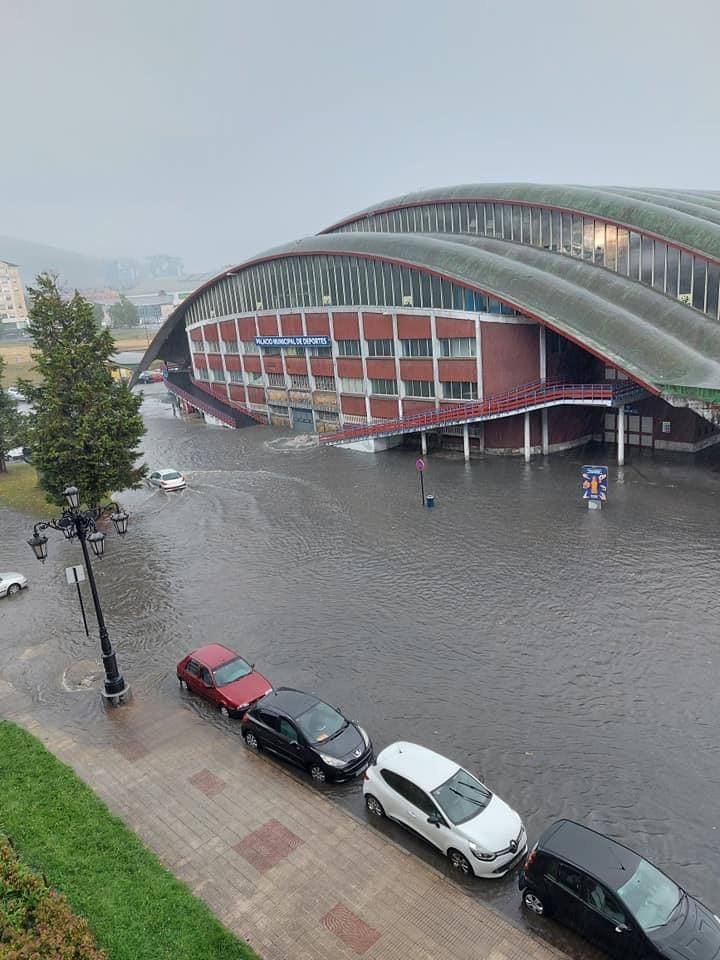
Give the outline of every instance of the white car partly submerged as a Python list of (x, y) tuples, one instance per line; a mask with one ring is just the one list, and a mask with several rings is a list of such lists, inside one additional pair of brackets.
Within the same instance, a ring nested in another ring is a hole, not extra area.
[(150, 484), (166, 491), (184, 489), (186, 486), (186, 481), (183, 475), (179, 471), (171, 469), (162, 469), (150, 473), (147, 479)]
[(13, 596), (21, 590), (27, 587), (28, 583), (27, 577), (20, 573), (16, 572), (0, 572), (0, 597), (5, 596)]
[(363, 791), (367, 808), (372, 815), (391, 818), (427, 840), (447, 856), (452, 867), (462, 874), (495, 879), (502, 877), (521, 861), (527, 850), (526, 832), (519, 814), (470, 773), (456, 763), (422, 746), (407, 742), (396, 742), (385, 748), (364, 774)]

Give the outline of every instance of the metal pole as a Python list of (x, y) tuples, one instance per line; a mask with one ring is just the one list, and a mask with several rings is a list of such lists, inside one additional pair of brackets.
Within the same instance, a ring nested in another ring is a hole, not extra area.
[(87, 620), (84, 608), (84, 605), (81, 593), (79, 582), (77, 575), (77, 571), (73, 570), (74, 577), (83, 620), (86, 636), (89, 636), (89, 632), (88, 627)]
[(423, 471), (419, 471), (421, 490), (421, 504), (423, 505), (425, 504), (424, 485)]
[(86, 543), (86, 529), (83, 521), (76, 521), (77, 534), (81, 544), (89, 581), (98, 624), (103, 664), (106, 676), (105, 683), (105, 692), (109, 697), (117, 696), (125, 691), (126, 687), (124, 679), (118, 668), (115, 654), (113, 650), (105, 624), (97, 591), (95, 579)]

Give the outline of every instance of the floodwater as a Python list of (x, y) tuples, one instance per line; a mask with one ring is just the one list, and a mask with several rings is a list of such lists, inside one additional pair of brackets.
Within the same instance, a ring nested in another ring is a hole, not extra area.
[[(144, 488), (121, 497), (132, 519), (125, 541), (108, 536), (106, 558), (96, 566), (104, 611), (122, 670), (137, 696), (177, 705), (176, 661), (193, 646), (215, 639), (236, 647), (276, 683), (315, 691), (367, 727), (378, 750), (398, 738), (421, 742), (451, 757), (475, 772), (523, 815), (532, 842), (554, 817), (572, 817), (610, 834), (646, 855), (717, 912), (720, 906), (720, 662), (717, 618), (720, 469), (716, 459), (664, 458), (633, 452), (625, 469), (611, 468), (608, 506), (590, 513), (580, 501), (579, 465), (613, 456), (603, 448), (532, 461), (488, 457), (466, 464), (451, 456), (429, 456), (425, 489), (437, 497), (434, 511), (422, 508), (412, 450), (397, 449), (376, 456), (317, 446), (311, 438), (268, 428), (228, 431), (174, 416), (161, 384), (146, 389), (144, 457), (151, 466), (179, 468), (188, 476), (188, 490), (172, 495)], [(49, 561), (41, 568), (25, 544), (31, 525), (24, 517), (0, 510), (0, 566), (29, 573), (32, 589), (0, 604), (1, 675), (35, 698), (38, 713), (90, 739), (111, 735), (105, 725), (88, 723), (102, 712), (96, 682), (82, 678), (97, 669), (97, 640), (83, 636), (75, 592), (65, 585), (62, 567), (79, 562), (77, 547), (53, 535)], [(532, 920), (522, 911), (515, 878), (463, 883), (471, 892), (580, 959), (596, 956), (552, 922)], [(360, 783), (321, 788), (356, 816), (364, 817)], [(446, 862), (398, 827), (382, 823), (376, 827), (443, 870)], [(240, 732), (203, 704), (188, 702), (226, 737)]]

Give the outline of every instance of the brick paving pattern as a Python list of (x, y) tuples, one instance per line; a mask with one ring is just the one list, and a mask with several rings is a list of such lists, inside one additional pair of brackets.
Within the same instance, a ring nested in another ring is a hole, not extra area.
[(287, 774), (279, 764), (243, 748), (237, 725), (230, 723), (223, 729), (202, 721), (180, 698), (175, 706), (150, 694), (136, 695), (127, 705), (102, 712), (86, 730), (21, 694), (0, 677), (0, 715), (23, 725), (77, 772), (159, 857), (161, 861), (206, 902), (225, 925), (255, 948), (264, 960), (372, 960), (563, 960), (564, 954), (515, 926), (490, 908), (467, 895), (462, 888), (329, 801), (318, 789)]

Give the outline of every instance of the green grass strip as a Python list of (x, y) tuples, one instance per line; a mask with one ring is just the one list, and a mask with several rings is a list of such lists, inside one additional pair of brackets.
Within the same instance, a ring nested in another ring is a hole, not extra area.
[(223, 927), (203, 902), (194, 896), (185, 884), (171, 875), (142, 843), (67, 766), (47, 751), (38, 740), (14, 724), (0, 720), (0, 831), (11, 838), (19, 855), (32, 868), (46, 875), (51, 886), (65, 893), (75, 912), (88, 920), (98, 944), (107, 950), (112, 960), (250, 960), (258, 955)]

